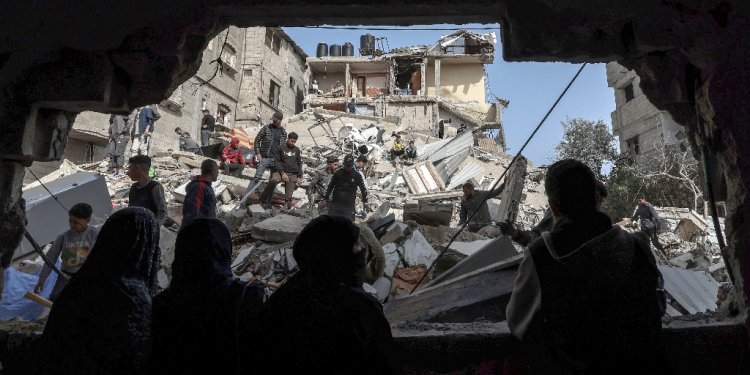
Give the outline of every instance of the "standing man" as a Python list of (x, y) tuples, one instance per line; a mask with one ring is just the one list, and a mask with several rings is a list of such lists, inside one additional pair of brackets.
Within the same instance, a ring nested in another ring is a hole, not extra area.
[[(99, 230), (89, 225), (92, 214), (92, 208), (89, 204), (83, 203), (76, 203), (69, 211), (69, 230), (59, 235), (47, 253), (48, 258), (54, 263), (58, 258), (61, 258), (61, 271), (68, 276), (74, 275), (80, 268), (88, 256), (90, 251), (93, 247)], [(52, 270), (49, 266), (45, 264), (39, 276), (39, 279), (34, 289), (34, 293), (40, 293), (48, 277)], [(57, 279), (49, 298), (50, 301), (54, 301), (62, 290), (67, 285), (68, 280), (58, 275)]]
[(110, 160), (109, 172), (111, 172), (116, 175), (120, 173), (120, 171), (124, 166), (124, 155), (128, 140), (130, 130), (128, 124), (128, 118), (121, 115), (110, 115), (110, 125), (108, 131), (109, 136), (108, 153)]
[(652, 243), (657, 249), (666, 254), (657, 237), (660, 227), (660, 221), (657, 213), (652, 205), (646, 201), (644, 193), (638, 193), (635, 200), (638, 205), (635, 210), (635, 213), (632, 219), (633, 223), (640, 218), (640, 228), (650, 239)]
[(149, 170), (151, 167), (151, 158), (145, 155), (138, 155), (129, 158), (128, 175), (135, 183), (131, 186), (128, 197), (129, 199), (129, 206), (146, 208), (154, 214), (158, 227), (163, 224), (167, 216), (167, 209), (163, 187), (160, 183), (151, 179), (149, 175)]
[(358, 156), (355, 163), (356, 169), (361, 175), (364, 182), (365, 180), (366, 182), (366, 178), (370, 176), (371, 172), (369, 168), (368, 161), (367, 157), (365, 155), (361, 155), (359, 156)]
[[(469, 231), (475, 232), (484, 227), (492, 224), (488, 206), (486, 200), (493, 197), (500, 195), (504, 189), (506, 183), (502, 183), (498, 188), (493, 191), (475, 191), (475, 186), (470, 182), (463, 184), (463, 196), (460, 205), (460, 218), (459, 225), (462, 225), (469, 220), (468, 227)], [(474, 211), (478, 211), (470, 220), (469, 217)]]
[(214, 131), (215, 127), (215, 119), (210, 113), (208, 109), (202, 109), (203, 117), (201, 123), (201, 129), (200, 134), (201, 142), (201, 146), (205, 147), (209, 145), (209, 141), (210, 137)]
[(275, 112), (271, 119), (271, 124), (262, 127), (256, 136), (254, 143), (254, 149), (257, 160), (255, 177), (248, 186), (246, 190), (246, 194), (258, 184), (266, 169), (273, 167), (274, 161), (274, 155), (276, 155), (282, 144), (287, 138), (286, 130), (282, 126), (283, 114), (279, 112)]
[(326, 202), (324, 199), (325, 193), (332, 177), (334, 173), (338, 168), (339, 159), (334, 156), (327, 156), (326, 165), (316, 170), (316, 172), (311, 182), (308, 192), (309, 199), (312, 206), (319, 201), (319, 212), (323, 215), (326, 211)]
[(196, 219), (201, 218), (216, 218), (216, 197), (211, 184), (217, 180), (219, 173), (219, 168), (217, 163), (211, 159), (206, 159), (201, 164), (201, 175), (193, 178), (186, 187), (186, 192), (185, 199), (183, 203), (181, 228), (186, 227)]
[(544, 184), (554, 222), (552, 229), (530, 244), (520, 265), (512, 294), (507, 309), (507, 322), (511, 333), (521, 341), (520, 349), (531, 374), (665, 374), (665, 354), (660, 340), (661, 316), (657, 299), (657, 269), (645, 235), (628, 233), (612, 223), (609, 217), (596, 209), (594, 173), (584, 163), (567, 158), (549, 167)]
[(356, 103), (354, 98), (352, 98), (350, 102), (347, 105), (347, 111), (350, 113), (355, 114), (356, 112)]
[(150, 137), (153, 131), (154, 121), (154, 113), (150, 106), (144, 106), (139, 110), (138, 117), (138, 126), (135, 132), (131, 149), (131, 153), (134, 155), (147, 155)]
[(356, 190), (358, 186), (362, 195), (362, 200), (363, 210), (367, 210), (367, 191), (362, 178), (361, 174), (354, 170), (354, 159), (351, 154), (347, 154), (344, 159), (344, 168), (336, 171), (333, 175), (323, 198), (324, 203), (328, 201), (331, 197), (328, 213), (328, 215), (346, 217), (353, 221), (355, 208), (356, 196)]
[(274, 156), (275, 161), (272, 167), (272, 175), (260, 198), (261, 203), (267, 208), (271, 206), (273, 195), (276, 185), (280, 182), (285, 182), (285, 201), (287, 209), (291, 208), (291, 200), (294, 192), (301, 182), (302, 170), (302, 165), (300, 149), (295, 145), (298, 138), (297, 133), (291, 132), (288, 136), (285, 145), (280, 148)]

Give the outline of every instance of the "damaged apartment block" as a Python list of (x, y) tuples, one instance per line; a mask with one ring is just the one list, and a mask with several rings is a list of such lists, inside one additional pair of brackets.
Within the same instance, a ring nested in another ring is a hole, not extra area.
[(415, 131), (431, 133), (441, 138), (455, 135), (462, 124), (471, 129), (491, 130), (498, 129), (496, 143), (505, 151), (505, 141), (502, 129), (502, 111), (509, 102), (495, 97), (489, 99), (485, 64), (493, 64), (496, 41), (495, 33), (479, 34), (463, 30), (442, 37), (433, 45), (424, 45), (396, 48), (386, 52), (374, 48), (374, 37), (368, 34), (361, 37), (361, 56), (354, 56), (353, 47), (340, 49), (338, 45), (330, 46), (330, 55), (326, 49), (326, 45), (321, 43), (316, 57), (308, 57), (307, 62), (310, 69), (310, 86), (305, 101), (305, 106), (345, 112), (348, 104), (354, 99), (357, 114), (384, 118)]

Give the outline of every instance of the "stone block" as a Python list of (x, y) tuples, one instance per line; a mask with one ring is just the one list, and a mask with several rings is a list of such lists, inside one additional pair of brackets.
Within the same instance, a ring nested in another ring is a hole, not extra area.
[(239, 209), (230, 212), (225, 219), (225, 223), (231, 232), (235, 231), (241, 226), (244, 219), (246, 215), (246, 211)]
[(232, 196), (227, 188), (225, 187), (220, 195), (217, 195), (219, 199), (218, 200), (222, 202), (223, 204), (227, 204), (232, 201)]
[(411, 237), (403, 243), (403, 254), (405, 262), (410, 266), (422, 264), (429, 266), (437, 258), (438, 254), (422, 234), (418, 231), (413, 231)]
[(282, 214), (260, 222), (253, 226), (252, 231), (253, 238), (265, 241), (278, 243), (290, 241), (294, 240), (304, 227), (309, 221), (309, 219)]
[(453, 216), (454, 206), (451, 202), (444, 203), (430, 202), (421, 202), (417, 203), (408, 203), (404, 205), (403, 221), (412, 220), (420, 224), (437, 226), (438, 225), (444, 225), (448, 226)]
[(397, 243), (404, 239), (404, 232), (401, 226), (397, 225), (393, 225), (393, 227), (384, 235), (380, 239), (380, 243), (384, 245), (392, 243)]
[(265, 209), (259, 204), (253, 204), (249, 206), (248, 207), (248, 211), (251, 217), (255, 218), (264, 219), (269, 218), (270, 216), (266, 209)]

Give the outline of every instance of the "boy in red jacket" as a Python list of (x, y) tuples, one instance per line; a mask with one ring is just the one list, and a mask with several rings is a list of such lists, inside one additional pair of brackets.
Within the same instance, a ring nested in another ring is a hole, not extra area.
[(224, 147), (221, 157), (223, 163), (225, 174), (229, 175), (240, 176), (246, 164), (242, 151), (239, 145), (239, 138), (234, 136), (231, 140), (229, 145)]

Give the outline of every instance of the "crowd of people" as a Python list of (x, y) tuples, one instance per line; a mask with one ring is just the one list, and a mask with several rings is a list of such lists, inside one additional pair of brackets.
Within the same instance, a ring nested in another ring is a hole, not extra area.
[[(360, 228), (354, 224), (356, 199), (359, 190), (363, 210), (368, 208), (367, 158), (344, 155), (342, 168), (337, 157), (329, 156), (315, 174), (307, 194), (319, 213), (298, 235), (292, 249), (299, 271), (264, 302), (263, 284), (240, 281), (230, 270), (232, 246), (229, 230), (216, 216), (216, 198), (211, 186), (221, 172), (238, 173), (247, 163), (235, 138), (222, 151), (222, 166), (210, 158), (201, 163), (201, 173), (187, 184), (181, 227), (177, 237), (170, 287), (157, 294), (155, 281), (160, 259), (159, 230), (167, 216), (163, 187), (149, 175), (151, 158), (137, 152), (129, 159), (127, 174), (134, 182), (128, 194), (129, 207), (111, 214), (99, 232), (89, 225), (92, 209), (85, 202), (74, 205), (69, 212), (70, 229), (59, 236), (48, 254), (54, 260), (61, 258), (61, 271), (71, 279), (59, 278), (50, 297), (55, 302), (37, 349), (48, 355), (28, 373), (211, 373), (271, 372), (283, 368), (284, 372), (368, 373), (382, 374), (400, 371), (391, 331), (380, 302), (362, 289), (366, 254), (359, 242)], [(510, 356), (505, 366), (524, 374), (671, 373), (660, 336), (661, 318), (665, 312), (663, 282), (648, 241), (662, 251), (654, 235), (660, 226), (657, 213), (640, 193), (634, 220), (640, 220), (640, 231), (629, 234), (599, 210), (608, 190), (585, 164), (568, 158), (549, 167), (543, 184), (550, 208), (537, 226), (525, 231), (510, 222), (492, 223), (486, 200), (502, 193), (504, 184), (492, 191), (477, 191), (471, 183), (464, 184), (459, 223), (474, 231), (492, 225), (526, 248), (506, 311), (508, 327), (518, 342), (517, 354)], [(302, 180), (302, 164), (297, 133), (285, 131), (279, 112), (256, 134), (253, 161), (256, 173), (247, 190), (256, 188), (266, 169), (272, 173), (259, 199), (268, 208), (277, 184), (285, 183), (285, 207), (291, 207), (292, 194)], [(111, 131), (113, 155), (121, 151), (120, 134), (126, 134), (127, 120), (113, 115)], [(717, 291), (717, 310), (735, 310), (730, 283)], [(140, 135), (153, 131), (153, 111), (146, 111)], [(45, 266), (35, 290), (40, 292), (51, 269)], [(177, 132), (188, 149), (198, 146), (183, 132)], [(204, 117), (203, 129), (212, 129), (214, 122)], [(117, 159), (112, 167), (123, 168)]]

